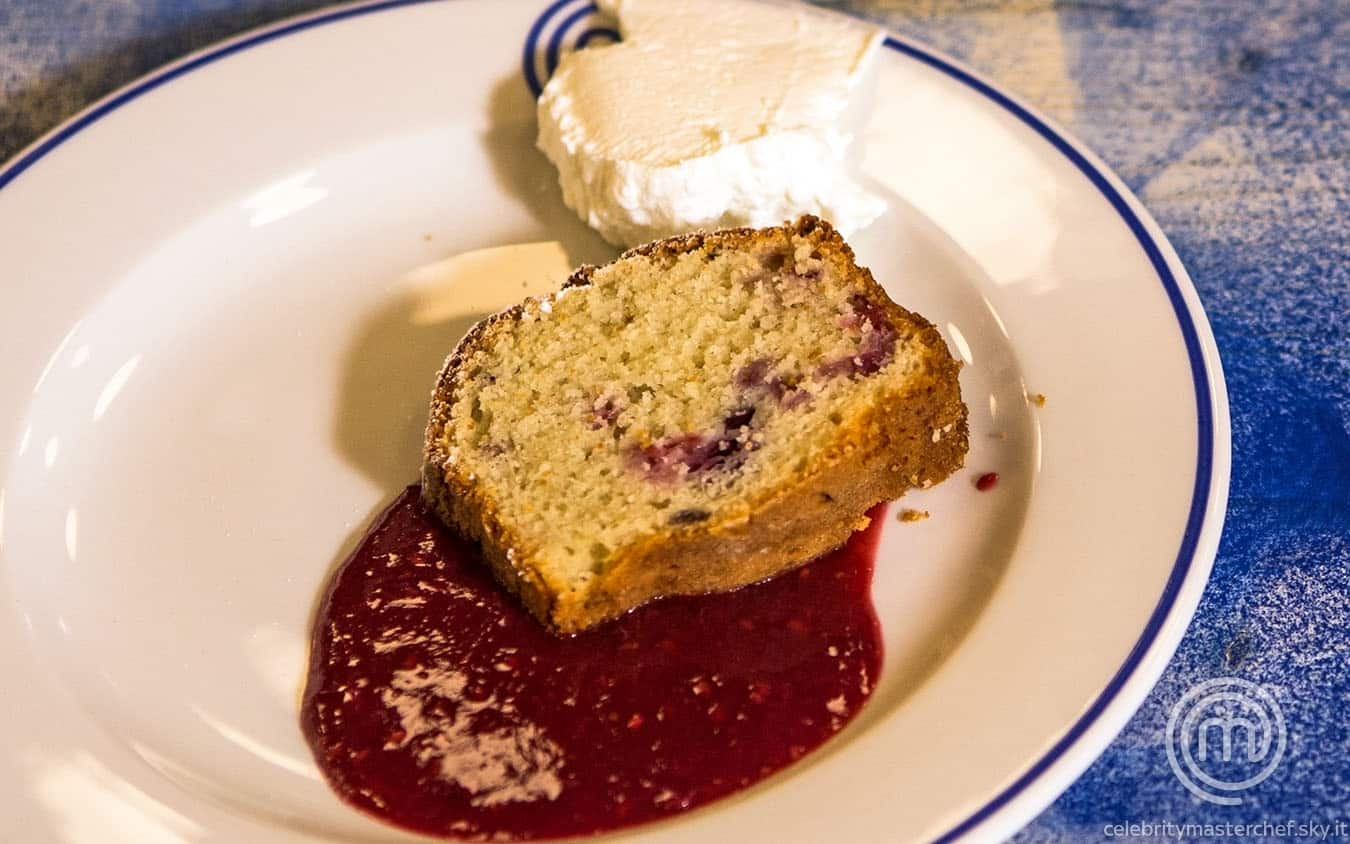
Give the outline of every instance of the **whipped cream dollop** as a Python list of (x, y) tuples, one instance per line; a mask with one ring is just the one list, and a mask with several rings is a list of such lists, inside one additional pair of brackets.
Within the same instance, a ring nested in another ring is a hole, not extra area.
[(803, 7), (744, 0), (599, 0), (602, 10), (618, 18), (623, 42), (566, 54), (538, 100), (539, 146), (558, 169), (564, 201), (607, 240), (623, 247), (694, 230), (743, 225), (767, 227), (808, 212), (828, 220), (847, 237), (882, 213), (885, 203), (854, 180), (847, 164), (864, 93), (883, 40), (881, 32), (850, 20)]

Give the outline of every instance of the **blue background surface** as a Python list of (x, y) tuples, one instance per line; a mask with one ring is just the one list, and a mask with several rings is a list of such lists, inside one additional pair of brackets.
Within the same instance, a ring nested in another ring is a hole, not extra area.
[[(1079, 781), (1016, 837), (1025, 842), (1097, 840), (1109, 823), (1350, 822), (1350, 328), (1350, 4), (1340, 0), (1282, 2), (1038, 2), (1034, 0), (844, 0), (824, 4), (860, 15), (948, 51), (1051, 115), (1098, 153), (1144, 201), (1170, 237), (1197, 284), (1223, 356), (1234, 426), (1232, 486), (1227, 524), (1211, 582), (1179, 651), (1137, 715)], [(260, 23), (332, 4), (300, 0), (0, 0), (0, 160), (8, 159), (46, 130), (105, 93), (168, 60)], [(1278, 700), (1288, 725), (1289, 749), (1281, 766), (1234, 808), (1204, 803), (1183, 788), (1168, 767), (1163, 737), (1169, 709), (1194, 683), (1229, 675), (1265, 685)]]

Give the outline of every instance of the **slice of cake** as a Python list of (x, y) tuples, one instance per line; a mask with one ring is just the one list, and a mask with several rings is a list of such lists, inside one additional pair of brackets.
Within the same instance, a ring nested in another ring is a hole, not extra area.
[(781, 227), (692, 234), (637, 247), (605, 267), (581, 267), (558, 293), (526, 302), (477, 324), (450, 357), (436, 386), (426, 435), (423, 499), (441, 518), (479, 541), (496, 575), (539, 619), (560, 633), (578, 631), (659, 596), (727, 590), (772, 576), (843, 543), (874, 504), (940, 481), (961, 465), (967, 448), (966, 410), (959, 393), (957, 364), (932, 324), (892, 302), (829, 224), (810, 216)]

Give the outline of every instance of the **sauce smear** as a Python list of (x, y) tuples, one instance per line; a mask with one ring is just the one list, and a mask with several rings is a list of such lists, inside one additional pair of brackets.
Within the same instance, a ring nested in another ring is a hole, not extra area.
[(455, 535), (422, 509), (415, 485), (394, 502), (335, 576), (317, 619), (302, 718), (307, 739), (327, 780), (345, 800), (378, 817), (411, 830), (458, 838), (512, 840), (587, 834), (660, 819), (723, 797), (778, 771), (825, 742), (859, 711), (877, 680), (881, 656), (879, 628), (870, 598), (873, 560), (883, 512), (873, 511), (872, 525), (839, 550), (770, 581), (726, 594), (661, 600), (570, 639), (555, 638), (496, 586), (473, 544)]

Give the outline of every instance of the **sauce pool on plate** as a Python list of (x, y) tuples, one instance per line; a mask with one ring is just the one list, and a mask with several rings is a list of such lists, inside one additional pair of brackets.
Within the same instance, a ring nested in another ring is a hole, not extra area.
[(495, 584), (472, 543), (456, 535), (420, 507), (418, 486), (411, 486), (390, 506), (334, 577), (317, 618), (301, 722), (326, 780), (346, 801), (386, 821), (416, 831), (455, 838), (515, 840), (596, 833), (664, 818), (726, 796), (784, 768), (825, 742), (859, 711), (876, 683), (881, 661), (880, 632), (869, 594), (882, 512), (872, 511), (872, 525), (837, 551), (767, 582), (725, 594), (660, 600), (573, 638), (555, 638)]

